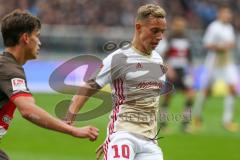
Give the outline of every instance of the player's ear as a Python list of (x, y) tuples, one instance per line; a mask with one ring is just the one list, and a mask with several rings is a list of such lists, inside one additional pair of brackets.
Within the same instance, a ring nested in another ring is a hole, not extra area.
[(135, 26), (136, 31), (139, 32), (140, 32), (141, 28), (142, 27), (140, 23), (136, 23)]
[(23, 33), (20, 37), (20, 39), (23, 43), (28, 44), (30, 41), (30, 35), (27, 33)]

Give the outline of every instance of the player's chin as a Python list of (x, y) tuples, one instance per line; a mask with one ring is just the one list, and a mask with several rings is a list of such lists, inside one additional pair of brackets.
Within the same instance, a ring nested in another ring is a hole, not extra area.
[(29, 60), (33, 60), (38, 58), (38, 56), (36, 55), (33, 56), (29, 58)]
[(150, 53), (157, 47), (155, 47), (151, 45), (148, 49), (148, 53), (149, 51)]
[(37, 51), (32, 55), (32, 59), (37, 59), (39, 56), (39, 52)]
[(157, 46), (158, 44), (153, 43), (152, 45), (151, 43), (151, 49), (154, 50)]

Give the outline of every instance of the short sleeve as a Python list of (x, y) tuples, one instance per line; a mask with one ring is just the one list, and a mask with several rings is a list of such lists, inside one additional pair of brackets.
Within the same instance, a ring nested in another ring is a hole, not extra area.
[(231, 26), (229, 26), (230, 30), (229, 28), (229, 34), (228, 39), (229, 41), (234, 43), (236, 39), (233, 27)]
[(31, 94), (27, 86), (27, 82), (24, 73), (20, 74), (19, 73), (11, 72), (11, 74), (9, 74), (5, 72), (2, 71), (1, 73), (2, 75), (0, 77), (0, 88), (3, 93), (10, 99), (12, 99), (12, 97), (17, 97), (15, 96), (20, 94), (23, 95), (31, 95)]
[(215, 43), (216, 31), (214, 31), (218, 28), (214, 27), (214, 25), (210, 25), (207, 29), (203, 37), (203, 44), (205, 45), (214, 44)]
[(103, 87), (110, 82), (111, 78), (111, 68), (112, 56), (110, 55), (104, 59), (102, 65), (102, 69), (101, 67), (100, 71), (97, 76), (95, 81), (96, 81), (97, 84), (101, 87)]
[(104, 87), (106, 84), (110, 83), (116, 79), (121, 78), (124, 76), (123, 69), (122, 71), (123, 65), (124, 64), (126, 64), (126, 56), (120, 51), (122, 50), (117, 50), (108, 56), (103, 60), (103, 64), (101, 69), (96, 78), (96, 82), (100, 87)]

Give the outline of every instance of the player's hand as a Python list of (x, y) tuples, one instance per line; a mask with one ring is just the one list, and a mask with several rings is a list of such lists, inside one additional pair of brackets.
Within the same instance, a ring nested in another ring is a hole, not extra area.
[(78, 128), (73, 127), (72, 136), (80, 138), (87, 138), (91, 141), (95, 141), (97, 138), (99, 134), (99, 130), (96, 128), (92, 126), (84, 126), (86, 127)]
[(101, 160), (99, 159), (103, 156), (102, 155), (104, 152), (103, 148), (104, 144), (105, 143), (102, 144), (97, 148), (96, 153), (96, 160)]

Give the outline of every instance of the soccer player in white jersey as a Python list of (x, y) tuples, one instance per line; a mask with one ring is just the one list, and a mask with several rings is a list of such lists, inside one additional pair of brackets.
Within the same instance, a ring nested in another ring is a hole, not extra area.
[[(112, 90), (113, 104), (113, 109), (110, 122), (108, 126), (108, 134), (105, 142), (102, 148), (104, 152), (104, 160), (163, 160), (163, 155), (161, 150), (157, 143), (157, 117), (160, 93), (163, 87), (164, 75), (166, 69), (160, 56), (154, 49), (162, 38), (163, 34), (166, 29), (165, 11), (159, 6), (155, 4), (142, 5), (138, 10), (135, 22), (135, 34), (133, 38), (131, 47), (128, 48), (124, 47), (117, 50), (112, 53), (103, 60), (103, 66), (96, 79), (87, 81), (84, 87), (88, 88), (85, 93), (90, 93), (91, 95), (107, 84), (110, 84)], [(80, 95), (75, 95), (69, 109), (67, 120), (71, 122), (75, 117), (70, 115), (76, 114), (89, 97)]]
[(194, 125), (200, 127), (202, 119), (201, 114), (202, 116), (202, 108), (205, 97), (209, 92), (209, 87), (214, 80), (220, 79), (226, 82), (229, 88), (229, 92), (224, 101), (224, 110), (222, 122), (225, 129), (229, 131), (234, 132), (238, 130), (238, 125), (235, 123), (233, 123), (234, 103), (234, 98), (236, 94), (236, 86), (238, 79), (238, 74), (237, 69), (233, 62), (233, 57), (232, 51), (235, 46), (235, 38), (234, 29), (230, 22), (231, 22), (232, 18), (232, 11), (228, 6), (224, 5), (219, 8), (218, 18), (209, 25), (203, 38), (204, 47), (208, 50), (208, 54), (206, 60), (205, 65), (208, 71), (207, 77), (203, 77), (203, 91), (201, 95), (197, 97), (194, 109), (194, 115), (193, 122), (194, 120)]

